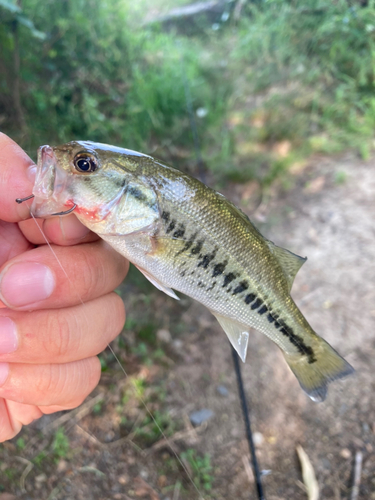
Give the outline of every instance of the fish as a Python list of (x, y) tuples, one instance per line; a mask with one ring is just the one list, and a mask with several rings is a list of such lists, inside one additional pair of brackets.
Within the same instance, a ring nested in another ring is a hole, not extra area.
[(46, 146), (39, 147), (36, 177), (31, 212), (36, 217), (61, 216), (73, 212), (80, 221), (136, 266), (153, 285), (175, 299), (179, 299), (175, 292), (180, 292), (200, 302), (215, 316), (240, 358), (245, 362), (251, 330), (256, 329), (273, 341), (282, 351), (286, 361), (302, 388), (313, 401), (320, 402), (326, 399), (328, 383), (351, 374), (355, 370), (326, 341), (315, 333), (295, 303), (290, 294), (295, 276), (306, 260), (266, 239), (244, 213), (221, 194), (189, 175), (164, 164), (150, 156), (124, 148), (87, 141), (73, 141), (56, 147)]

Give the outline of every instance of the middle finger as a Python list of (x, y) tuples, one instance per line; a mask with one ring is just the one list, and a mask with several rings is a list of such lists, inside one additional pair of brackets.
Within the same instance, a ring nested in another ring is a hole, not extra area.
[(27, 310), (69, 307), (95, 298), (110, 292), (120, 284), (126, 275), (128, 268), (128, 261), (101, 241), (93, 243), (88, 243), (70, 247), (49, 246), (43, 246), (33, 249), (10, 260), (0, 271), (0, 300), (10, 309)]

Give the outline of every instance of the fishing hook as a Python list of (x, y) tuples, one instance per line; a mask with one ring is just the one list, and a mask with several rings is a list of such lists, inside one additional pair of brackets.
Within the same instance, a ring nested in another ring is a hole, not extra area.
[[(51, 214), (51, 216), (61, 216), (69, 214), (74, 211), (77, 206), (75, 203), (72, 208), (69, 209), (69, 210)], [(23, 202), (28, 200), (34, 198), (34, 196), (32, 193), (30, 196), (23, 198), (17, 198), (15, 201), (19, 204), (23, 203)]]
[(74, 211), (77, 206), (78, 205), (74, 204), (73, 207), (66, 211), (64, 211), (56, 213), (51, 214), (51, 216), (59, 216), (66, 215)]
[(17, 198), (15, 201), (19, 204), (23, 203), (23, 202), (28, 200), (34, 197), (34, 196), (32, 193), (30, 196), (23, 198)]

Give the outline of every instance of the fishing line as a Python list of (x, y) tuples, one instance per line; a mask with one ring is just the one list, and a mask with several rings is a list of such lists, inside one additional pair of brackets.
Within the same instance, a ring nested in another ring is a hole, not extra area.
[[(199, 496), (199, 500), (205, 500), (201, 492), (195, 483), (187, 468), (178, 455), (178, 454), (172, 443), (167, 437), (156, 420), (144, 399), (142, 397), (139, 389), (135, 386), (134, 387), (137, 393), (137, 396), (152, 420), (156, 427), (174, 455), (184, 471), (188, 478), (191, 483), (195, 489)], [(48, 240), (41, 227), (39, 226), (35, 217), (30, 210), (30, 214), (37, 226), (45, 241), (55, 258), (68, 281), (73, 287), (73, 284), (52, 246)], [(129, 377), (121, 362), (115, 353), (110, 344), (107, 345), (107, 346), (111, 352), (114, 357), (120, 368), (127, 378)], [(76, 295), (83, 307), (85, 304), (78, 292), (75, 290)], [(84, 316), (85, 314), (87, 321), (88, 319), (86, 313), (83, 309)]]
[[(245, 426), (246, 433), (251, 457), (251, 461), (255, 479), (258, 498), (260, 500), (265, 500), (261, 480), (261, 476), (251, 430), (250, 418), (250, 414), (248, 409), (238, 355), (234, 348), (231, 346), (232, 353), (241, 405)], [(186, 101), (186, 105), (193, 137), (198, 169), (202, 182), (205, 177), (203, 170), (203, 163), (197, 127), (193, 109), (193, 105), (192, 100), (189, 83), (184, 66), (183, 65), (184, 62), (182, 53), (180, 59), (182, 77), (184, 85)], [(177, 42), (179, 48), (181, 43)]]

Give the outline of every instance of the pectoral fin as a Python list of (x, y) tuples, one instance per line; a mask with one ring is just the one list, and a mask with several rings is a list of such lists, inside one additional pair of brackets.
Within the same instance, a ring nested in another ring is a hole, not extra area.
[(303, 258), (283, 248), (276, 245), (272, 241), (266, 240), (267, 244), (271, 252), (275, 255), (282, 269), (284, 275), (288, 283), (289, 291), (291, 290), (296, 274), (307, 259), (307, 257)]
[(248, 327), (232, 319), (227, 318), (223, 316), (213, 313), (216, 318), (223, 329), (227, 335), (232, 345), (240, 357), (243, 362), (245, 362), (247, 353), (249, 334)]
[(154, 286), (176, 300), (180, 300), (179, 298), (172, 289), (166, 286), (153, 276), (148, 273), (148, 272), (137, 266), (135, 266)]

